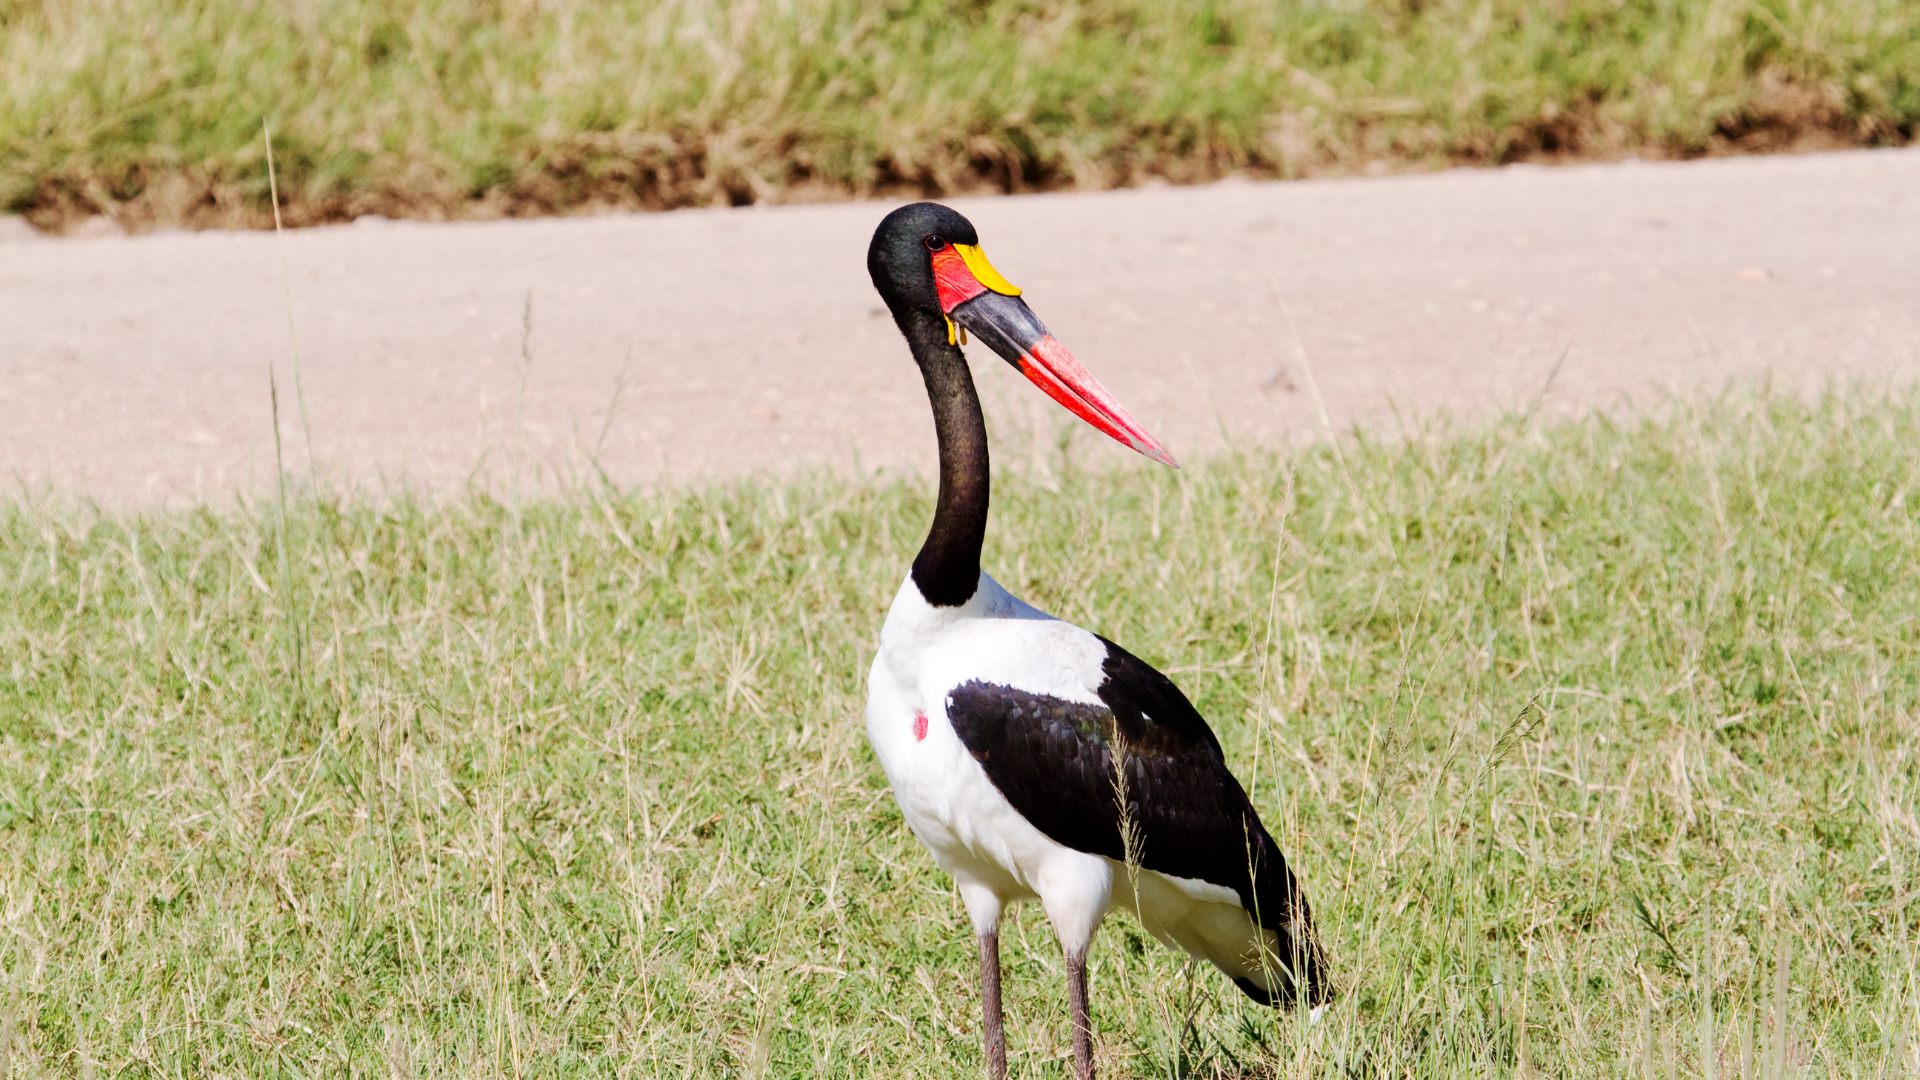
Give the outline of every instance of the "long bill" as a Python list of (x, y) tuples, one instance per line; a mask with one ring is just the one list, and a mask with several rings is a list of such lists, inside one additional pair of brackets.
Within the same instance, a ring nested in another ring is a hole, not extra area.
[(985, 272), (960, 282), (940, 281), (943, 302), (954, 301), (946, 310), (949, 319), (994, 350), (1062, 406), (1095, 428), (1153, 460), (1178, 469), (1177, 462), (1050, 333), (1011, 286), (991, 270), (976, 248), (964, 252), (968, 259), (952, 259), (953, 267), (936, 264), (936, 276), (947, 270), (955, 279), (978, 264)]

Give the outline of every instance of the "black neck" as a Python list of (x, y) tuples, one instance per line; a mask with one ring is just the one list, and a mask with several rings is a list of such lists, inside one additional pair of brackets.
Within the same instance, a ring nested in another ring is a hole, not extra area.
[(912, 578), (929, 604), (938, 607), (959, 606), (971, 598), (977, 589), (990, 492), (988, 449), (983, 415), (967, 362), (958, 347), (948, 343), (943, 321), (935, 327), (917, 327), (907, 335), (924, 377), (934, 415), (939, 455), (939, 494), (931, 529), (912, 567)]

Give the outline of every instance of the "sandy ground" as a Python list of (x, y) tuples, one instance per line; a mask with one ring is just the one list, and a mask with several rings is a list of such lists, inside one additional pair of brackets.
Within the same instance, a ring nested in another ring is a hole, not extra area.
[[(0, 470), (32, 497), (171, 507), (272, 490), (275, 455), (268, 373), (277, 376), (285, 460), (294, 474), (367, 490), (566, 483), (598, 465), (618, 484), (684, 483), (821, 466), (845, 470), (926, 469), (933, 441), (917, 373), (864, 275), (864, 246), (885, 205), (851, 204), (449, 225), (371, 222), (285, 234), (173, 233), (131, 238), (0, 242)], [(1905, 384), (1920, 370), (1920, 149), (1696, 162), (1527, 167), (1390, 178), (958, 200), (996, 264), (1064, 343), (1180, 458), (1205, 458), (1226, 441), (1286, 445), (1356, 425), (1388, 431), (1439, 413), (1470, 417), (1538, 402), (1549, 416), (1713, 391), (1745, 376), (1805, 390), (1836, 380)], [(1002, 451), (1017, 455), (1063, 415), (983, 348), (972, 350)], [(1125, 451), (1086, 440), (1087, 460), (1123, 460)]]

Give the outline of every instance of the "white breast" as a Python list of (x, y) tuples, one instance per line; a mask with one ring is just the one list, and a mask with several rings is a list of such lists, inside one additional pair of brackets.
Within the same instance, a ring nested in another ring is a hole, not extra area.
[(1109, 903), (1112, 873), (1107, 860), (1070, 849), (1046, 837), (1012, 807), (961, 742), (948, 721), (945, 706), (949, 691), (974, 678), (1078, 701), (1096, 702), (1104, 648), (1095, 636), (1030, 607), (983, 574), (973, 599), (959, 608), (932, 608), (909, 577), (890, 610), (870, 676), (866, 718), (868, 735), (907, 822), (938, 863), (957, 879), (979, 931), (996, 926), (1002, 905), (1013, 900), (1039, 896), (1064, 936), (1089, 938)]

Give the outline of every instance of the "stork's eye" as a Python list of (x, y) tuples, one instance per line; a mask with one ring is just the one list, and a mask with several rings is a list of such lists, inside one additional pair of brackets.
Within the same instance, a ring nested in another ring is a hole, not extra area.
[(924, 244), (930, 252), (939, 252), (947, 247), (947, 241), (938, 235), (930, 235), (924, 238)]

